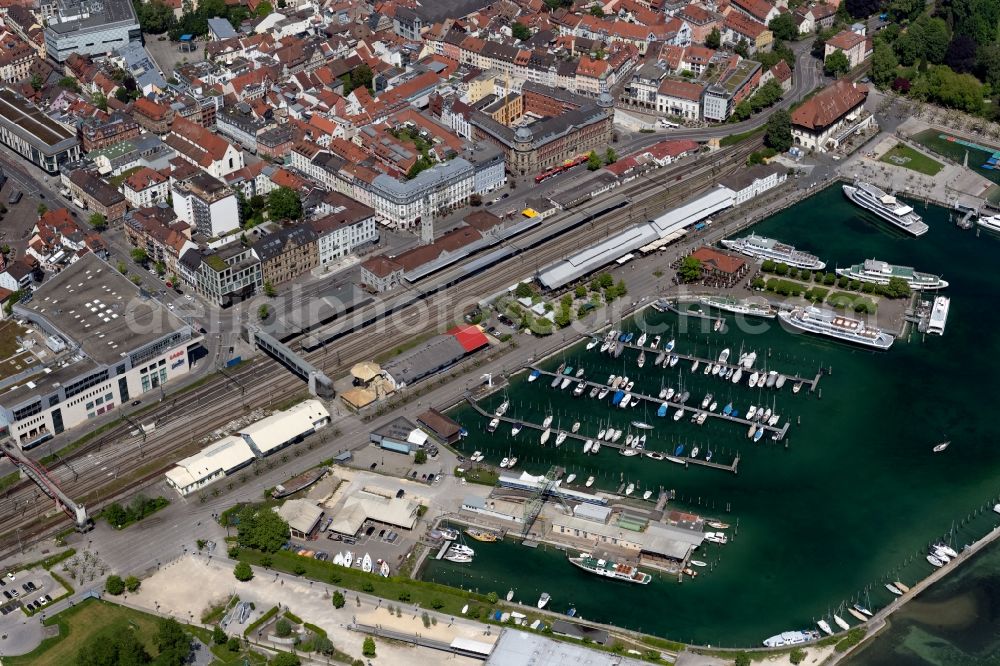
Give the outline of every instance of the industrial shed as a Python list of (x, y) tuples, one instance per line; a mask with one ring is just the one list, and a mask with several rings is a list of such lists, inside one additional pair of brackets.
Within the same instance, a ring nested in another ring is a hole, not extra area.
[(212, 444), (196, 454), (181, 461), (165, 475), (168, 483), (182, 495), (187, 495), (251, 463), (255, 458), (254, 453), (246, 442), (238, 436), (230, 436)]
[(308, 400), (249, 425), (240, 430), (240, 435), (260, 457), (266, 456), (314, 432), (329, 423), (330, 417), (329, 413), (319, 400)]

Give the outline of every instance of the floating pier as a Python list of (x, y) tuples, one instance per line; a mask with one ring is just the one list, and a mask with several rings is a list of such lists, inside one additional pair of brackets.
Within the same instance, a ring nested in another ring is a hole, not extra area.
[[(693, 464), (715, 469), (736, 473), (740, 457), (738, 453), (731, 464), (713, 462), (687, 456), (674, 456), (668, 451), (656, 451), (652, 449), (632, 449), (638, 451), (645, 459), (654, 460), (644, 455), (647, 451), (660, 453), (683, 461), (684, 466)], [(497, 418), (503, 423), (511, 424), (520, 423), (523, 427), (533, 429), (541, 432), (545, 429), (542, 425), (521, 420), (504, 415), (499, 417), (483, 409), (470, 395), (466, 395), (465, 400), (483, 417), (489, 419)], [(632, 448), (622, 443), (597, 440), (595, 436), (589, 436), (580, 432), (574, 433), (567, 430), (551, 429), (553, 436), (557, 436), (561, 433), (567, 434), (567, 440), (572, 439), (577, 440), (581, 445), (589, 439), (600, 442), (601, 449), (608, 448), (615, 449), (619, 454), (623, 450)], [(784, 433), (788, 427), (787, 422), (783, 428), (764, 426), (768, 430)], [(603, 385), (587, 382), (592, 386), (601, 386)], [(546, 373), (553, 377), (555, 373)], [(673, 462), (665, 459), (664, 462)], [(749, 420), (745, 423), (749, 425)]]

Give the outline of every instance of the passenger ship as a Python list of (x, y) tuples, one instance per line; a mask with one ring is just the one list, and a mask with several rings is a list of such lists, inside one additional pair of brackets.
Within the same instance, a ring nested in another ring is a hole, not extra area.
[(778, 316), (780, 320), (795, 329), (852, 343), (883, 350), (889, 349), (894, 341), (894, 336), (875, 327), (869, 327), (861, 320), (843, 316), (828, 310), (811, 307), (797, 308), (790, 311), (779, 312)]
[(747, 300), (741, 301), (730, 297), (720, 296), (704, 296), (699, 298), (699, 303), (720, 310), (740, 314), (772, 319), (776, 316), (776, 310), (769, 304), (763, 304)]
[(843, 191), (850, 200), (859, 206), (875, 214), (899, 228), (915, 236), (921, 236), (930, 229), (913, 210), (913, 208), (900, 202), (893, 196), (870, 184), (862, 182), (857, 182), (853, 185), (843, 185)]
[(751, 234), (750, 236), (738, 239), (725, 239), (720, 242), (726, 248), (757, 259), (768, 259), (786, 264), (799, 269), (822, 270), (826, 264), (814, 255), (798, 250), (794, 247), (771, 238)]
[(882, 285), (888, 284), (891, 278), (896, 277), (904, 279), (912, 290), (936, 290), (948, 287), (948, 282), (935, 275), (916, 271), (911, 267), (893, 265), (886, 262), (874, 259), (866, 259), (863, 263), (853, 265), (848, 268), (836, 268), (836, 274), (850, 278)]
[(569, 562), (584, 570), (597, 575), (617, 580), (646, 585), (653, 579), (650, 574), (641, 571), (635, 566), (603, 559), (596, 558), (587, 553), (582, 553), (577, 557), (569, 557)]

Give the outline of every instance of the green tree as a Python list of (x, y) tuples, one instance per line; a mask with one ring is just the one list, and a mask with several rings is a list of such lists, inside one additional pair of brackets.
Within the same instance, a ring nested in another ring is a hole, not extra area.
[(269, 215), (272, 220), (297, 220), (301, 218), (302, 214), (302, 204), (298, 193), (290, 188), (282, 186), (277, 188), (269, 193), (267, 206)]
[(702, 262), (693, 256), (688, 256), (683, 259), (678, 270), (679, 277), (685, 282), (694, 282), (700, 279), (703, 269)]
[(107, 227), (107, 221), (104, 215), (100, 213), (95, 212), (88, 218), (88, 222), (92, 228), (97, 231), (101, 231)]
[(141, 582), (136, 576), (132, 575), (126, 577), (124, 581), (124, 585), (129, 592), (135, 592), (140, 588)]
[(768, 26), (775, 38), (783, 40), (794, 40), (798, 33), (798, 30), (791, 12), (785, 12), (780, 14), (769, 22)]
[(589, 12), (591, 15), (602, 19), (605, 15), (605, 13), (600, 5), (596, 4), (590, 7)]
[(212, 640), (214, 644), (218, 645), (222, 645), (228, 642), (228, 637), (226, 633), (220, 626), (217, 625), (213, 627), (212, 634)]
[(937, 64), (943, 63), (951, 38), (947, 23), (942, 19), (923, 15), (911, 29), (913, 30), (919, 27), (919, 35), (923, 48), (923, 55), (930, 63)]
[(251, 548), (268, 553), (276, 553), (287, 540), (289, 535), (289, 528), (287, 523), (274, 511), (269, 508), (249, 505), (241, 510), (238, 515), (238, 527), (237, 542), (240, 547)]
[(884, 87), (888, 85), (895, 77), (898, 63), (895, 53), (890, 45), (881, 40), (876, 40), (874, 47), (871, 70), (871, 77), (877, 86)]
[(161, 278), (166, 272), (166, 264), (162, 261), (157, 261), (154, 266), (156, 272)]
[(329, 655), (333, 653), (334, 647), (332, 641), (325, 636), (316, 636), (313, 640), (313, 652)]
[(105, 585), (105, 589), (109, 594), (117, 596), (123, 594), (125, 590), (125, 584), (122, 578), (117, 575), (110, 575), (107, 579)]
[(427, 455), (426, 451), (422, 449), (418, 449), (415, 453), (414, 458), (414, 464), (423, 464), (427, 462)]
[(376, 647), (375, 642), (373, 638), (369, 636), (365, 638), (363, 642), (362, 653), (365, 657), (371, 658), (376, 656)]
[(784, 109), (779, 109), (771, 114), (766, 123), (765, 138), (766, 145), (771, 148), (780, 153), (785, 152), (791, 148), (793, 144), (793, 139), (791, 129), (791, 120), (789, 112)]
[(32, 88), (36, 91), (40, 91), (44, 83), (43, 77), (37, 73), (31, 75), (30, 84)]
[(336, 591), (331, 595), (332, 605), (338, 609), (343, 608), (346, 602), (344, 595), (340, 591)]
[(257, 17), (263, 18), (267, 16), (273, 12), (273, 8), (271, 4), (265, 0), (258, 5), (255, 13)]
[(275, 631), (276, 635), (282, 638), (286, 638), (290, 636), (292, 632), (292, 625), (286, 618), (282, 617), (275, 623)]
[(131, 252), (131, 257), (134, 262), (141, 265), (145, 265), (149, 260), (148, 254), (145, 249), (141, 248), (134, 248)]
[(244, 582), (251, 580), (254, 576), (251, 566), (245, 562), (238, 562), (234, 568), (234, 575), (237, 580)]
[(736, 654), (735, 661), (735, 666), (751, 666), (752, 662), (750, 655), (746, 652), (741, 652)]
[(48, 210), (47, 206), (45, 204), (39, 203), (36, 209), (37, 213), (39, 217), (43, 216)]
[(241, 648), (241, 644), (239, 638), (235, 636), (229, 638), (226, 642), (227, 649), (231, 652), (239, 652)]
[(847, 73), (850, 69), (850, 63), (843, 51), (837, 50), (828, 55), (824, 62), (824, 70), (828, 75), (839, 76)]
[(363, 63), (350, 72), (350, 86), (351, 90), (359, 88), (366, 88), (372, 91), (372, 84), (374, 76), (372, 70), (368, 65)]
[(583, 284), (576, 286), (574, 293), (576, 298), (586, 298), (587, 294), (587, 289)]
[(270, 307), (266, 304), (261, 304), (258, 309), (257, 315), (260, 320), (266, 320), (270, 314)]
[(264, 292), (266, 296), (272, 298), (277, 295), (277, 290), (270, 281), (265, 281), (263, 286)]
[(713, 28), (706, 37), (705, 42), (705, 46), (712, 49), (718, 49), (721, 44), (721, 34), (718, 28)]
[(299, 657), (293, 654), (284, 652), (278, 652), (269, 662), (270, 666), (301, 666), (301, 661)]
[(71, 76), (66, 76), (61, 78), (60, 78), (57, 84), (58, 85), (63, 88), (75, 92), (80, 92), (80, 88), (79, 84), (75, 78)]
[(591, 151), (588, 156), (587, 165), (588, 170), (593, 171), (600, 169), (602, 165), (602, 161), (595, 151)]
[(886, 287), (886, 294), (891, 298), (901, 298), (909, 296), (911, 291), (908, 282), (904, 279), (900, 277), (891, 277)]
[(616, 151), (612, 147), (607, 147), (605, 154), (605, 159), (604, 157), (605, 164), (612, 164), (616, 162), (618, 158)]
[(154, 638), (154, 643), (160, 652), (154, 662), (157, 666), (180, 666), (187, 663), (191, 653), (191, 638), (177, 620), (171, 618), (159, 620), (157, 632)]
[(82, 646), (76, 654), (75, 662), (76, 666), (135, 666), (150, 663), (151, 658), (134, 631), (130, 629), (117, 626), (109, 626), (93, 634)]
[(511, 26), (512, 36), (519, 41), (529, 40), (532, 34), (530, 28), (524, 24), (519, 22), (514, 22)]
[(514, 294), (518, 298), (529, 298), (534, 295), (534, 291), (531, 286), (528, 282), (520, 282), (515, 288)]
[(173, 10), (160, 0), (151, 0), (147, 2), (138, 1), (133, 2), (142, 31), (147, 33), (158, 34), (166, 32), (174, 26), (176, 22)]
[(124, 275), (127, 274), (127, 267), (124, 261), (119, 260), (116, 264), (116, 268), (120, 274)]

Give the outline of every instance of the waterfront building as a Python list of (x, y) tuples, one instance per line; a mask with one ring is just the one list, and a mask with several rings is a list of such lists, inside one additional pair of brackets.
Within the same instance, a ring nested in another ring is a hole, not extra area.
[(739, 171), (733, 175), (721, 180), (720, 184), (732, 190), (735, 194), (734, 204), (739, 205), (787, 181), (787, 167), (775, 163), (757, 165)]
[(841, 79), (807, 100), (791, 113), (793, 139), (797, 146), (822, 152), (837, 148), (842, 141), (854, 133), (874, 124), (874, 117), (864, 111), (863, 107), (868, 95), (868, 87), (854, 82), (848, 79)]
[(80, 142), (74, 129), (48, 116), (32, 103), (9, 88), (1, 88), (0, 93), (0, 140), (22, 157), (51, 174), (57, 174), (62, 166), (79, 161), (81, 154)]
[(706, 246), (698, 249), (691, 253), (691, 257), (701, 262), (703, 278), (720, 281), (730, 285), (734, 284), (743, 278), (748, 273), (749, 269), (747, 262), (738, 256)]
[(201, 338), (190, 327), (155, 300), (149, 298), (120, 273), (92, 253), (88, 253), (37, 288), (30, 301), (15, 304), (13, 313), (31, 326), (47, 351), (43, 361), (31, 365), (0, 393), (0, 424), (22, 448), (29, 448), (153, 391), (158, 397), (163, 384), (189, 373), (191, 352), (199, 346)]

